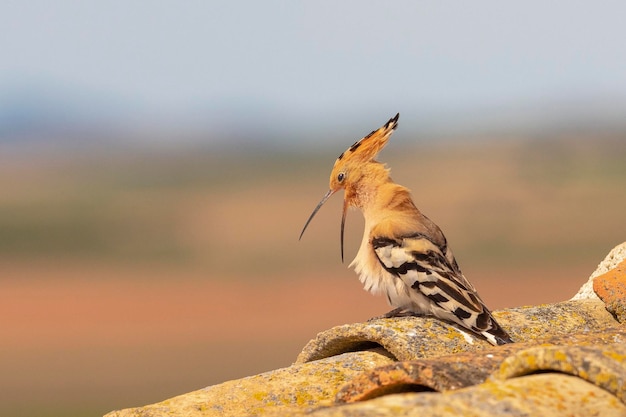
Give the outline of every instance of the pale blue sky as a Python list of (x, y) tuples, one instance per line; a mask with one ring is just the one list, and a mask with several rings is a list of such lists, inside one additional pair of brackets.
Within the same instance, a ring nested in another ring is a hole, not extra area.
[(60, 0), (51, 1), (5, 1), (0, 4), (0, 93), (8, 102), (25, 91), (32, 95), (43, 93), (55, 100), (60, 93), (79, 105), (94, 100), (94, 111), (117, 111), (131, 120), (152, 120), (155, 124), (183, 122), (213, 124), (241, 119), (242, 123), (333, 125), (372, 119), (372, 128), (400, 110), (402, 123), (416, 129), (432, 115), (457, 115), (502, 107), (530, 109), (543, 103), (567, 103), (581, 113), (598, 102), (626, 104), (626, 2), (536, 1), (515, 2), (487, 1), (465, 2), (439, 1), (183, 1), (109, 1), (95, 2)]

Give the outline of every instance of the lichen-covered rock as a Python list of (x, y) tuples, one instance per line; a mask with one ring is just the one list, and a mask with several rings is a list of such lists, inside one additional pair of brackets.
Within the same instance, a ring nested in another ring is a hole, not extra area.
[[(552, 337), (539, 341), (542, 347), (536, 348), (537, 343), (530, 342), (509, 344), (495, 347), (489, 347), (483, 350), (403, 362), (397, 362), (366, 371), (347, 382), (337, 395), (337, 402), (342, 403), (361, 401), (396, 392), (415, 391), (423, 390), (440, 392), (460, 389), (485, 382), (492, 374), (501, 379), (513, 376), (518, 376), (540, 371), (566, 372), (566, 368), (580, 368), (580, 359), (588, 351), (589, 363), (599, 364), (594, 369), (604, 368), (604, 373), (613, 375), (626, 374), (626, 366), (619, 359), (611, 360), (592, 359), (592, 355), (601, 356), (603, 351), (598, 347), (607, 346), (606, 352), (619, 358), (624, 349), (620, 343), (626, 340), (626, 330), (622, 326), (618, 327), (590, 333), (577, 333)], [(546, 359), (554, 352), (558, 352), (553, 355), (563, 362), (560, 368)], [(573, 375), (580, 376), (577, 372), (569, 372)]]
[(397, 360), (410, 360), (423, 357), (435, 356), (452, 351), (464, 351), (472, 349), (475, 342), (473, 337), (462, 331), (437, 319), (420, 317), (400, 317), (391, 319), (379, 319), (361, 323), (348, 324), (335, 327), (320, 333), (306, 345), (298, 357), (295, 363), (304, 363), (325, 358), (346, 352), (354, 351), (373, 346), (381, 346)]
[(557, 373), (569, 374), (587, 381), (607, 391), (626, 404), (626, 333), (621, 332), (614, 335), (614, 343), (603, 345), (581, 346), (544, 346), (527, 349), (505, 359), (500, 366), (499, 370), (492, 377), (492, 381), (500, 381), (534, 373), (550, 371)]
[[(311, 417), (382, 417), (386, 416), (403, 417), (435, 417), (452, 416), (476, 417), (503, 416), (586, 417), (590, 416), (617, 417), (626, 415), (626, 405), (610, 393), (599, 387), (579, 378), (563, 374), (536, 374), (502, 381), (489, 382), (455, 391), (449, 391), (442, 393), (409, 393), (388, 395), (371, 400), (318, 410), (306, 415)], [(306, 414), (299, 413), (287, 415), (293, 417)]]
[(598, 299), (598, 296), (594, 290), (593, 286), (595, 278), (608, 272), (613, 269), (619, 264), (626, 260), (626, 241), (612, 249), (602, 262), (598, 266), (594, 272), (593, 272), (588, 280), (579, 290), (572, 300), (585, 299)]
[(172, 398), (156, 404), (109, 413), (106, 417), (166, 417), (183, 416), (190, 417), (258, 415), (280, 410), (285, 413), (292, 408), (303, 410), (332, 404), (339, 389), (349, 380), (358, 374), (370, 369), (392, 362), (390, 358), (374, 351), (362, 351), (334, 357), (310, 364), (297, 365), (237, 380), (226, 382)]
[(626, 323), (626, 259), (614, 268), (603, 274), (595, 278), (593, 286), (595, 292), (605, 304), (608, 311), (612, 314), (622, 323)]
[[(375, 345), (380, 345), (399, 361), (406, 361), (439, 356), (460, 352), (470, 352), (487, 348), (490, 344), (452, 325), (433, 318), (421, 317), (401, 317), (403, 318), (383, 319), (334, 327), (321, 333), (306, 345), (295, 363), (303, 363)], [(535, 341), (543, 338), (582, 332), (587, 332), (600, 328), (609, 328), (618, 324), (612, 315), (606, 311), (605, 305), (600, 301), (587, 300), (583, 301), (570, 301), (547, 305), (507, 309), (493, 313), (498, 321), (517, 342)]]

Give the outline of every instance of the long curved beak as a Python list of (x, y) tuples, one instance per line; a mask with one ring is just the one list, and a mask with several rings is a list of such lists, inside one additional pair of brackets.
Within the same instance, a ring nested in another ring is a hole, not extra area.
[(334, 194), (334, 190), (329, 190), (318, 204), (306, 222), (299, 237), (299, 241), (301, 239), (306, 229), (313, 218), (325, 202)]
[(348, 205), (347, 201), (345, 199), (344, 201), (343, 210), (342, 214), (341, 227), (340, 237), (341, 247), (341, 256), (342, 264), (344, 261), (344, 229), (346, 216)]
[[(301, 239), (307, 227), (313, 218), (322, 206), (335, 192), (334, 190), (329, 190), (323, 197), (314, 210), (306, 222), (299, 237), (299, 241)], [(344, 201), (343, 211), (342, 215), (341, 226), (340, 238), (341, 246), (341, 254), (342, 264), (344, 261), (344, 228), (346, 216), (348, 205), (346, 201)]]

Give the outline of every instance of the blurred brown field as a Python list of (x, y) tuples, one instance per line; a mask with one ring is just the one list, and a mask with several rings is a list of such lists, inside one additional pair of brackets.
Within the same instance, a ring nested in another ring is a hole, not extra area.
[[(358, 211), (349, 214), (346, 232), (346, 264), (341, 263), (339, 251), (340, 196), (335, 197), (321, 210), (299, 243), (298, 236), (305, 220), (327, 189), (328, 173), (341, 147), (331, 154), (303, 154), (260, 150), (253, 154), (218, 153), (205, 150), (152, 151), (104, 149), (90, 152), (1, 153), (0, 158), (0, 316), (2, 335), (0, 367), (1, 416), (60, 416), (99, 415), (114, 409), (143, 405), (222, 381), (292, 364), (302, 346), (318, 332), (335, 325), (364, 320), (387, 311), (386, 302), (363, 291), (354, 272), (346, 268), (360, 242), (363, 222)], [(450, 140), (388, 149), (379, 158), (391, 166), (394, 179), (412, 190), (417, 206), (443, 229), (465, 273), (492, 309), (560, 301), (572, 297), (611, 248), (626, 240), (626, 135), (582, 135), (562, 137)]]

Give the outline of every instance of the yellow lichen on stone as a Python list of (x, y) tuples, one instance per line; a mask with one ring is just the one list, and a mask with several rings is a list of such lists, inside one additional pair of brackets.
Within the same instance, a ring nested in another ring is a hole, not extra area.
[(169, 417), (184, 415), (189, 417), (226, 416), (240, 416), (264, 414), (279, 410), (285, 413), (299, 409), (332, 405), (334, 397), (346, 380), (352, 378), (364, 370), (391, 363), (392, 359), (374, 352), (364, 351), (349, 353), (310, 363), (298, 365), (212, 386), (137, 409), (128, 409), (109, 414), (109, 417), (128, 417), (137, 416), (140, 409), (142, 416), (157, 416)]
[(373, 417), (446, 416), (484, 417), (510, 415), (524, 415), (586, 417), (592, 415), (597, 415), (600, 410), (603, 417), (621, 417), (626, 415), (626, 406), (609, 393), (600, 388), (578, 378), (562, 374), (537, 374), (508, 380), (501, 382), (489, 382), (455, 391), (449, 391), (442, 393), (414, 393), (392, 394), (370, 400), (330, 408), (320, 409), (305, 415), (309, 417), (347, 417), (352, 416)]
[(603, 351), (602, 353), (603, 355), (616, 361), (618, 361), (622, 363), (626, 363), (626, 354), (623, 354), (612, 351)]
[[(587, 345), (536, 347), (519, 352), (509, 357), (502, 362), (498, 371), (491, 376), (491, 381), (500, 381), (538, 372), (553, 371), (572, 375), (600, 387), (626, 402), (626, 388), (623, 382), (623, 375), (626, 375), (626, 347), (621, 342), (602, 346)], [(613, 338), (619, 337), (618, 333)]]
[(560, 350), (557, 350), (553, 351), (553, 356), (554, 360), (561, 362), (566, 362), (567, 360), (567, 356), (565, 352)]

